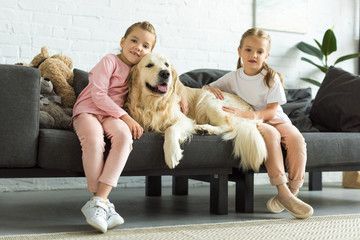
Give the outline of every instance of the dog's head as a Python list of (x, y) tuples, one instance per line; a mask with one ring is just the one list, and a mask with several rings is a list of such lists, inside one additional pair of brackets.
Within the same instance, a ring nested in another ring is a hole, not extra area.
[[(140, 84), (140, 89), (143, 89), (143, 91), (149, 91), (149, 94), (154, 95), (164, 95), (168, 93), (171, 89), (174, 82), (176, 72), (173, 70), (169, 61), (164, 55), (156, 53), (150, 53), (143, 57), (141, 61), (135, 66), (130, 75), (132, 75), (131, 79), (132, 83), (129, 85)], [(134, 81), (140, 81), (135, 83)]]
[(129, 94), (125, 106), (131, 116), (147, 131), (164, 132), (166, 128), (173, 124), (175, 115), (174, 111), (180, 111), (180, 107), (178, 106), (180, 99), (181, 83), (176, 72), (168, 60), (165, 56), (157, 53), (150, 53), (143, 57), (141, 61), (132, 68), (127, 80), (129, 88)]

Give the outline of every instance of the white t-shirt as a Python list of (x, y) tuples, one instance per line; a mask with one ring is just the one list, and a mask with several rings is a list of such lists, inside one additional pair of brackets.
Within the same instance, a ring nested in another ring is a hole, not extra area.
[(288, 117), (283, 111), (281, 105), (286, 103), (286, 99), (285, 92), (279, 77), (276, 73), (273, 85), (270, 89), (265, 85), (264, 81), (264, 77), (268, 71), (263, 70), (258, 74), (254, 76), (249, 76), (244, 73), (244, 69), (242, 67), (236, 71), (231, 72), (225, 75), (209, 85), (212, 87), (218, 88), (222, 91), (237, 95), (243, 99), (247, 102), (257, 111), (266, 109), (268, 103), (278, 103), (277, 111), (274, 118), (283, 120), (292, 123)]

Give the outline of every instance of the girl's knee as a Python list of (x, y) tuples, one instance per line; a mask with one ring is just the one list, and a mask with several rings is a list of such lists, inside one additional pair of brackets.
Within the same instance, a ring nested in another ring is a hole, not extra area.
[(133, 141), (132, 135), (130, 131), (131, 130), (121, 130), (123, 131), (118, 131), (111, 136), (111, 140), (112, 144), (119, 145), (132, 145)]
[(87, 135), (89, 136), (84, 136), (80, 138), (80, 142), (83, 149), (86, 147), (90, 147), (90, 148), (95, 150), (98, 149), (103, 152), (105, 151), (105, 145), (104, 136), (92, 135)]
[(78, 137), (81, 143), (85, 143), (100, 144), (104, 142), (104, 136), (102, 132), (100, 131), (88, 131), (84, 132), (78, 133)]
[(303, 146), (305, 147), (306, 145), (305, 140), (303, 136), (300, 132), (295, 132), (290, 135), (289, 134), (288, 141), (287, 145), (295, 145), (300, 147)]
[(291, 123), (290, 127), (288, 127), (286, 132), (288, 133), (286, 134), (290, 136), (288, 137), (294, 140), (298, 141), (302, 142), (301, 141), (305, 142), (305, 140), (303, 136), (299, 130), (293, 125)]
[(280, 132), (277, 129), (270, 125), (265, 123), (262, 123), (257, 125), (259, 131), (265, 140), (268, 139), (272, 141), (280, 142), (281, 138)]

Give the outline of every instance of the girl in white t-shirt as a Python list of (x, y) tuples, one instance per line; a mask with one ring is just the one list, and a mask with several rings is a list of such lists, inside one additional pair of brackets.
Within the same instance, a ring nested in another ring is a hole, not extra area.
[[(210, 91), (219, 99), (223, 99), (222, 91), (228, 92), (239, 96), (249, 103), (254, 108), (255, 112), (245, 112), (235, 108), (223, 106), (223, 110), (243, 118), (262, 118), (264, 123), (258, 124), (258, 128), (264, 139), (267, 147), (268, 155), (265, 164), (271, 184), (277, 186), (278, 194), (270, 199), (267, 203), (268, 210), (273, 213), (279, 213), (286, 209), (289, 213), (298, 218), (308, 218), (313, 214), (313, 210), (311, 206), (297, 198), (299, 188), (303, 185), (307, 155), (306, 154), (306, 144), (302, 135), (283, 111), (281, 105), (286, 103), (285, 93), (283, 88), (281, 75), (269, 67), (265, 62), (269, 55), (271, 40), (270, 36), (260, 29), (253, 28), (246, 31), (243, 35), (238, 48), (239, 59), (237, 71), (231, 72), (214, 82), (202, 88)], [(287, 152), (284, 166), (282, 150), (281, 145), (285, 148)], [(285, 165), (288, 172), (288, 177), (285, 172)]]

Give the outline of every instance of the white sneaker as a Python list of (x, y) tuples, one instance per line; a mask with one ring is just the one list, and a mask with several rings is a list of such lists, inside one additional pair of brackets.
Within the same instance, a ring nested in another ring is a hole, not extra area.
[(108, 229), (112, 229), (124, 223), (124, 219), (115, 211), (115, 207), (107, 198), (106, 202), (109, 209), (109, 210), (107, 214), (107, 219)]
[(99, 231), (103, 233), (107, 231), (108, 226), (107, 221), (107, 215), (109, 211), (109, 207), (107, 206), (106, 201), (101, 198), (97, 197), (92, 197), (81, 209), (82, 212), (86, 218), (87, 223)]

